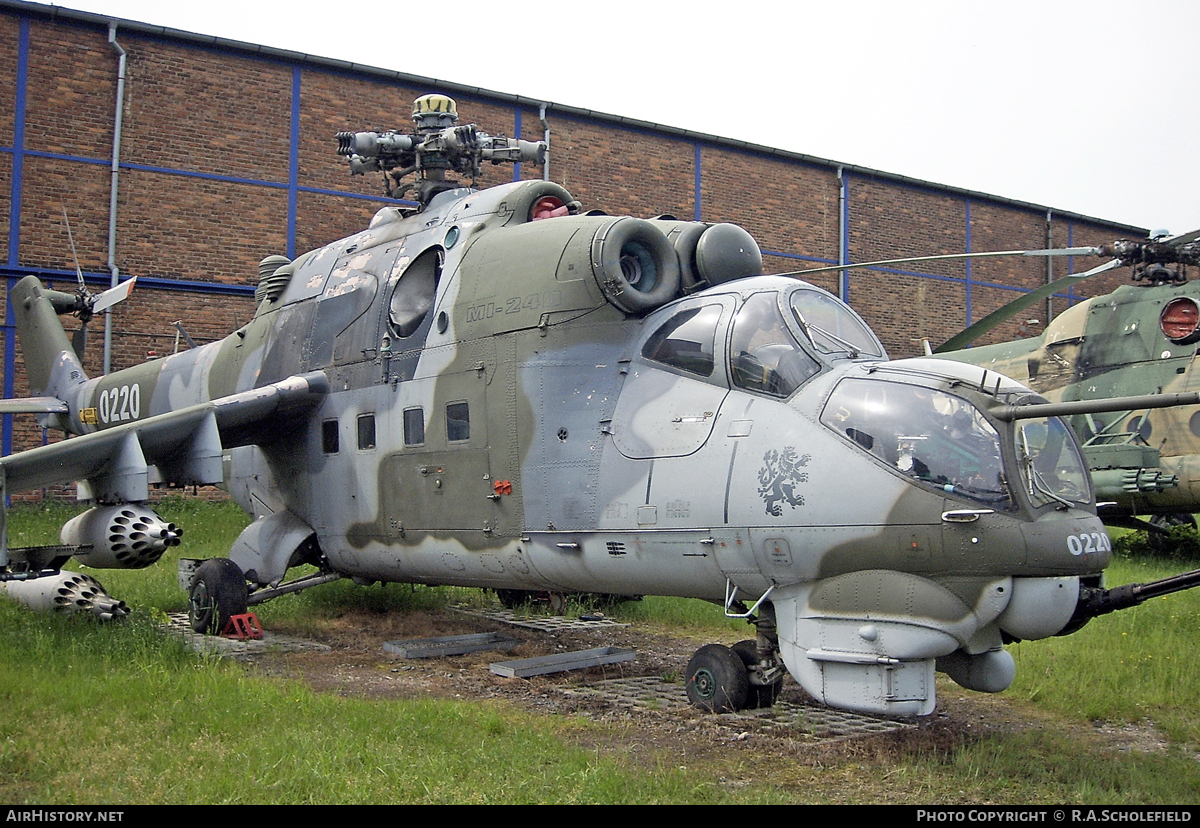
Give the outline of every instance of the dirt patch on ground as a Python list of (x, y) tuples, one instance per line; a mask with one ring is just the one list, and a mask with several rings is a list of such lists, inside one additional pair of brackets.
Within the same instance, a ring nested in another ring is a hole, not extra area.
[[(464, 700), (498, 700), (537, 714), (579, 716), (616, 726), (582, 731), (590, 749), (618, 751), (631, 759), (669, 754), (681, 757), (681, 762), (699, 762), (719, 753), (727, 761), (732, 750), (749, 766), (767, 757), (791, 757), (810, 767), (852, 761), (891, 762), (917, 755), (948, 754), (954, 747), (986, 736), (1039, 728), (1063, 730), (1063, 724), (997, 696), (971, 693), (940, 679), (938, 712), (917, 722), (889, 723), (881, 720), (879, 729), (850, 727), (846, 732), (822, 732), (824, 726), (795, 724), (797, 707), (818, 717), (830, 711), (814, 702), (789, 676), (779, 697), (790, 718), (782, 724), (778, 717), (748, 714), (711, 715), (686, 706), (681, 681), (688, 659), (703, 642), (621, 626), (548, 632), (522, 628), (450, 610), (427, 613), (350, 613), (305, 636), (329, 647), (268, 651), (244, 659), (256, 674), (303, 681), (318, 691), (371, 699), (435, 697)], [(590, 649), (600, 647), (629, 648), (638, 653), (634, 661), (528, 678), (502, 678), (488, 668), (494, 662)], [(384, 642), (495, 632), (517, 640), (518, 645), (502, 653), (484, 651), (446, 658), (406, 659), (385, 652)], [(678, 683), (680, 703), (658, 707), (633, 704), (591, 689), (610, 680), (650, 676)], [(1079, 726), (1080, 735), (1095, 738), (1112, 749), (1154, 752), (1167, 747), (1151, 726), (1108, 727), (1099, 722), (1093, 727)]]

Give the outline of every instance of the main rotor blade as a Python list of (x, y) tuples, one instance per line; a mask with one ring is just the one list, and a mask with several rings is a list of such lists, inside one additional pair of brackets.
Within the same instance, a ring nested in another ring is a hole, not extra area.
[(75, 246), (67, 212), (63, 203), (62, 208), (64, 221), (73, 258), (77, 275), (78, 287), (83, 296), (87, 293), (84, 279)]
[(946, 254), (901, 258), (868, 262), (841, 264), (775, 274), (783, 276), (800, 276), (817, 273), (907, 263), (946, 260), (1010, 256), (1045, 257), (1084, 255), (1103, 255), (1099, 247), (1074, 247), (1033, 250), (1023, 250)]
[(95, 296), (92, 306), (92, 313), (98, 313), (127, 298), (133, 290), (138, 277), (134, 277)]
[(933, 353), (942, 353), (961, 349), (1007, 320), (1020, 311), (1082, 280), (1123, 265), (1119, 259), (1114, 259), (1106, 263), (1085, 272), (1064, 277), (1032, 291), (1005, 305), (977, 322), (933, 350)]
[(1175, 246), (1192, 242), (1200, 238), (1200, 228), (1189, 232), (1168, 238), (1165, 243), (1170, 246)]

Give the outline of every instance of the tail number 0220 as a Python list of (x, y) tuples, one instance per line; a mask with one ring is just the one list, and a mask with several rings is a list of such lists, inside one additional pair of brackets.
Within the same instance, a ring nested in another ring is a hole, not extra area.
[(98, 401), (98, 413), (100, 422), (105, 424), (122, 422), (139, 419), (140, 413), (140, 385), (136, 383), (131, 385), (124, 385), (111, 388), (101, 392)]
[(1077, 556), (1109, 551), (1112, 549), (1111, 541), (1105, 532), (1094, 532), (1068, 536), (1067, 541), (1068, 550), (1072, 556)]

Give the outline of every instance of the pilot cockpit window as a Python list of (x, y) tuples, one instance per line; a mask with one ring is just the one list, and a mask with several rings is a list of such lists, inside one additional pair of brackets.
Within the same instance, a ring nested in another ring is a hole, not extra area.
[(441, 248), (433, 248), (421, 254), (406, 268), (394, 287), (389, 303), (389, 327), (394, 335), (401, 338), (412, 336), (422, 325), (435, 301), (437, 284), (441, 269), (442, 253)]
[(833, 354), (845, 353), (851, 358), (867, 357), (884, 358), (886, 354), (881, 343), (861, 319), (846, 305), (834, 297), (822, 291), (811, 289), (801, 289), (793, 292), (790, 300), (792, 309), (798, 321), (817, 349), (824, 353)]
[(1012, 505), (1011, 493), (1004, 476), (999, 434), (979, 409), (964, 399), (928, 387), (877, 380), (847, 379), (838, 384), (822, 412), (821, 422), (905, 476), (945, 492), (980, 502), (993, 509), (1009, 509)]
[(715, 363), (715, 337), (722, 310), (721, 306), (715, 304), (687, 309), (672, 316), (648, 338), (641, 352), (644, 358), (704, 377), (712, 376)]
[(1038, 418), (1021, 421), (1017, 430), (1017, 453), (1020, 463), (1025, 491), (1036, 505), (1088, 503), (1092, 496), (1088, 471), (1067, 426), (1060, 418)]
[(776, 292), (754, 293), (747, 298), (735, 316), (730, 343), (730, 365), (732, 382), (736, 387), (786, 398), (797, 388), (820, 371), (820, 366), (816, 359), (803, 350), (789, 330), (779, 309)]

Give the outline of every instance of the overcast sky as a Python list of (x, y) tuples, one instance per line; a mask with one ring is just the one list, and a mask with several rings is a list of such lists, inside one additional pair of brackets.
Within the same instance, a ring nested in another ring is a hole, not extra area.
[(1176, 234), (1200, 227), (1200, 152), (1200, 3), (1195, 0), (976, 0), (864, 0), (697, 3), (615, 0), (591, 3), (523, 3), (518, 0), (456, 0), (442, 3), (221, 0), (188, 3), (154, 0), (70, 0), (64, 7), (354, 62), (746, 141)]

